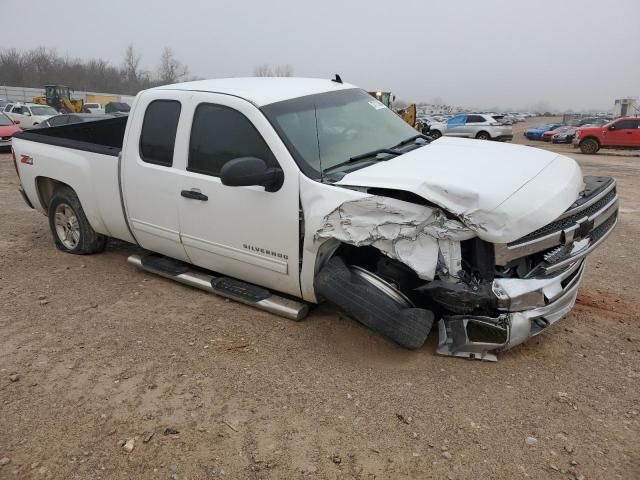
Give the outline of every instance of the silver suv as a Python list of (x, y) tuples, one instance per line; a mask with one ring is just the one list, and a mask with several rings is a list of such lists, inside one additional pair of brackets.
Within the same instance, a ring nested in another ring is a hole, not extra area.
[(490, 115), (486, 114), (459, 114), (450, 118), (445, 122), (431, 125), (428, 134), (435, 139), (441, 136), (448, 136), (480, 139), (502, 141), (512, 140), (513, 136), (512, 127), (509, 125), (505, 125)]

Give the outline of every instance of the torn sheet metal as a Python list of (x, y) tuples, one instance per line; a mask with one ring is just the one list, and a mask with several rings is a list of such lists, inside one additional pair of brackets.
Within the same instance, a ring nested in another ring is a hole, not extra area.
[(482, 239), (494, 243), (509, 243), (553, 221), (573, 203), (584, 187), (581, 169), (573, 159), (556, 153), (523, 146), (448, 137), (444, 137), (427, 145), (383, 162), (378, 162), (347, 174), (336, 184), (351, 187), (384, 188), (411, 192), (454, 214)]
[(414, 270), (421, 279), (433, 280), (440, 255), (447, 270), (457, 268), (453, 273), (457, 273), (460, 260), (459, 249), (454, 248), (457, 242), (475, 237), (475, 233), (458, 221), (449, 219), (440, 210), (380, 196), (370, 196), (365, 198), (348, 201), (342, 204), (325, 216), (321, 225), (315, 236), (316, 240), (336, 239), (347, 244), (358, 246), (373, 246), (389, 257), (400, 261)]

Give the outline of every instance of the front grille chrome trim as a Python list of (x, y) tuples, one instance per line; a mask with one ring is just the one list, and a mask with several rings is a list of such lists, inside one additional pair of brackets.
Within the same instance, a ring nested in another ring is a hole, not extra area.
[[(617, 214), (619, 204), (618, 195), (616, 194), (607, 204), (591, 215), (578, 218), (572, 226), (558, 230), (545, 236), (518, 243), (518, 241), (508, 244), (495, 244), (495, 260), (497, 265), (503, 266), (515, 259), (524, 257), (549, 249), (562, 245), (569, 244), (574, 241), (576, 233), (585, 224), (590, 225), (590, 231), (592, 231)], [(611, 189), (615, 187), (615, 181), (611, 186), (604, 191), (598, 194), (596, 199), (578, 207), (578, 211), (570, 210), (558, 219), (566, 218), (569, 216), (573, 216), (595, 204), (610, 193)], [(590, 232), (582, 237), (587, 238)]]

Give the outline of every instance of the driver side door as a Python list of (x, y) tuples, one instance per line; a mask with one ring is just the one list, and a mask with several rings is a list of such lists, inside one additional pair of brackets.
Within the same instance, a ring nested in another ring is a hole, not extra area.
[(466, 136), (465, 129), (467, 114), (461, 114), (450, 118), (447, 122), (446, 136), (453, 136), (457, 137)]
[(612, 125), (615, 129), (606, 131), (606, 145), (625, 147), (633, 145), (638, 131), (637, 121), (630, 119), (623, 119)]
[[(299, 296), (299, 259), (300, 241), (298, 169), (284, 145), (264, 116), (254, 105), (238, 97), (202, 92), (194, 92), (185, 112), (191, 126), (190, 134), (181, 140), (182, 144), (177, 147), (181, 165), (177, 199), (180, 222), (180, 237), (190, 261), (195, 265), (275, 290)], [(276, 192), (267, 192), (263, 186), (223, 186), (220, 176), (221, 169), (228, 161), (242, 157), (256, 157), (264, 160), (268, 167), (279, 168), (284, 171), (284, 183)]]

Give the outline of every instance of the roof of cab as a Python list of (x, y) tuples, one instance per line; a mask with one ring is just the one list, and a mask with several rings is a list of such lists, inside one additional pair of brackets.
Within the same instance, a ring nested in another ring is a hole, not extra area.
[(259, 107), (277, 102), (319, 93), (356, 88), (353, 84), (339, 83), (326, 79), (287, 77), (248, 77), (246, 78), (230, 78), (201, 80), (156, 87), (152, 90), (171, 90), (200, 91), (232, 95), (246, 99)]

